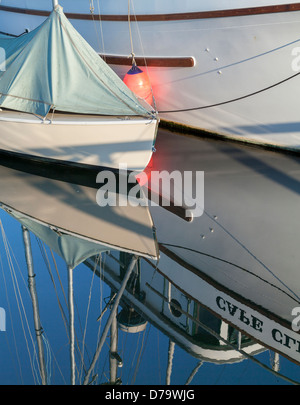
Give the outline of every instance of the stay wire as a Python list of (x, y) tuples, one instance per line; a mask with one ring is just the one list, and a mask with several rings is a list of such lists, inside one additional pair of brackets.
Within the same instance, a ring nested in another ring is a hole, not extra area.
[[(26, 312), (19, 285), (15, 271), (12, 259), (10, 252), (10, 247), (1, 220), (0, 222), (1, 232), (4, 245), (7, 257), (9, 270), (10, 270), (11, 278), (15, 295), (17, 305), (20, 318), (21, 324), (26, 345), (31, 367), (33, 375), (34, 377), (34, 371), (33, 360), (30, 351), (28, 340), (26, 336), (25, 324), (26, 324), (29, 336), (31, 340), (34, 351), (35, 351), (35, 347), (34, 340), (31, 333), (29, 323)], [(23, 319), (24, 316), (24, 321)]]
[[(4, 283), (6, 297), (7, 301), (8, 309), (11, 321), (11, 327), (13, 338), (14, 345), (16, 354), (17, 362), (19, 369), (20, 378), (23, 385), (22, 365), (21, 367), (21, 365), (20, 358), (18, 350), (18, 346), (16, 342), (16, 337), (14, 325), (13, 320), (12, 311), (9, 299), (8, 298), (8, 292), (6, 279), (4, 269), (3, 263), (1, 255), (0, 256), (0, 261), (2, 272)], [(9, 339), (7, 339), (7, 345), (8, 343), (9, 350), (12, 356), (12, 351), (10, 347)], [(6, 338), (7, 338), (7, 334), (6, 333)]]
[[(142, 51), (144, 61), (145, 69), (146, 67), (147, 76), (150, 77), (146, 58), (141, 35), (139, 27), (139, 24), (136, 15), (133, 1), (131, 1), (132, 8), (134, 15), (136, 25), (139, 38), (139, 40)], [(156, 113), (158, 113), (155, 99), (153, 89), (151, 84), (150, 88), (152, 96), (153, 106), (154, 109)], [(128, 5), (130, 11), (130, 0), (128, 0)], [(131, 18), (129, 16), (129, 23), (130, 25), (130, 20)], [(131, 30), (130, 28), (130, 32), (131, 34)], [(132, 48), (133, 50), (133, 46), (132, 44)]]
[(176, 113), (182, 112), (186, 112), (200, 110), (216, 107), (228, 104), (248, 98), (264, 92), (276, 87), (296, 77), (300, 74), (300, 72), (297, 72), (297, 73), (271, 85), (261, 89), (245, 95), (235, 98), (221, 102), (202, 106), (187, 108), (182, 109), (166, 110), (162, 110), (158, 111), (159, 114)]

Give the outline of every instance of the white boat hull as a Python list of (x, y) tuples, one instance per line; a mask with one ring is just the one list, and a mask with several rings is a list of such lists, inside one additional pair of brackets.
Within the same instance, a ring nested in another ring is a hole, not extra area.
[[(197, 129), (203, 129), (233, 139), (298, 151), (300, 147), (300, 125), (297, 106), (300, 93), (297, 59), (297, 48), (299, 44), (299, 26), (300, 12), (296, 2), (270, 1), (245, 3), (242, 8), (237, 0), (227, 1), (221, 11), (219, 2), (213, 1), (207, 6), (194, 0), (183, 6), (182, 2), (166, 0), (149, 5), (147, 1), (139, 1), (134, 6), (131, 27), (135, 56), (146, 59), (158, 111), (161, 119)], [(73, 2), (69, 0), (61, 0), (65, 13), (76, 13), (69, 17), (76, 28), (99, 53), (117, 57), (131, 54), (127, 16), (127, 1), (121, 0), (108, 4), (100, 2), (101, 18), (91, 18), (88, 2)], [(3, 31), (19, 34), (26, 29), (32, 29), (44, 20), (45, 16), (0, 11), (0, 23)], [(36, 1), (2, 1), (1, 5), (32, 9), (37, 9)], [(129, 68), (131, 58), (126, 64), (112, 64), (113, 68), (122, 78)], [(52, 2), (39, 1), (38, 10), (50, 10)], [(180, 67), (180, 60), (186, 58), (195, 62), (189, 67)], [(167, 63), (170, 58), (177, 59), (179, 65), (171, 67)], [(173, 17), (177, 13), (185, 13), (183, 18)], [(156, 57), (159, 61), (156, 67), (153, 61)], [(96, 8), (93, 15), (99, 15)], [(199, 13), (199, 18), (195, 18), (195, 13)], [(208, 18), (202, 13), (208, 13)]]
[[(183, 270), (179, 278), (169, 277), (164, 274), (165, 266), (164, 255), (162, 255), (163, 265), (158, 264), (152, 265), (149, 262), (141, 261), (140, 286), (141, 291), (145, 294), (145, 300), (140, 300), (137, 294), (132, 293), (131, 289), (126, 289), (122, 298), (127, 303), (153, 325), (167, 335), (170, 340), (178, 345), (185, 351), (194, 357), (205, 361), (218, 364), (227, 363), (234, 363), (242, 361), (246, 357), (230, 345), (225, 343), (227, 336), (226, 332), (228, 325), (224, 322), (219, 321), (214, 315), (206, 316), (207, 326), (204, 319), (204, 326), (210, 328), (212, 323), (215, 327), (217, 323), (221, 330), (221, 339), (218, 343), (212, 344), (208, 344), (196, 335), (198, 317), (202, 307), (203, 300), (197, 301), (198, 297), (190, 296), (190, 289), (184, 290), (181, 289), (182, 273), (184, 273), (184, 280), (188, 283), (191, 279), (190, 275)], [(104, 281), (112, 288), (118, 290), (121, 284), (120, 275), (120, 258), (118, 252), (113, 252), (105, 258), (105, 270), (103, 274)], [(173, 294), (172, 297), (176, 296), (176, 292), (180, 295), (185, 303), (182, 307), (183, 314), (179, 317), (173, 314), (168, 301), (171, 297), (169, 293)], [(248, 355), (254, 355), (265, 350), (265, 347), (255, 341), (249, 339), (242, 344), (242, 351)], [(202, 287), (207, 288), (199, 278), (193, 280), (195, 289), (199, 289), (197, 295), (206, 294)], [(86, 264), (91, 268), (95, 268), (95, 263), (93, 259), (87, 259)], [(176, 268), (176, 263), (172, 263), (170, 267)], [(222, 333), (222, 325), (224, 330)]]
[(129, 170), (140, 171), (146, 167), (151, 158), (157, 130), (157, 120), (137, 118), (128, 119), (86, 116), (79, 116), (55, 113), (52, 118), (44, 120), (31, 114), (8, 111), (1, 111), (0, 116), (0, 126), (1, 130), (0, 141), (0, 150), (17, 153), (31, 157), (53, 159), (71, 164), (76, 163), (105, 168), (119, 169), (121, 165)]

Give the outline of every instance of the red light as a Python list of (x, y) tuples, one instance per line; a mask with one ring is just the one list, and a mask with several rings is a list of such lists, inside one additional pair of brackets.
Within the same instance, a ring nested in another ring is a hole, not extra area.
[(150, 81), (147, 74), (141, 69), (134, 64), (131, 69), (128, 71), (123, 80), (129, 89), (139, 97), (145, 100), (149, 104), (151, 105), (153, 100)]

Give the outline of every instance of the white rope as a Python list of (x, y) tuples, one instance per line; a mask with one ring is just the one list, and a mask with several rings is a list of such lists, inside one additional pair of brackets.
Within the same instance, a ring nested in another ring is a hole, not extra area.
[(81, 354), (81, 365), (80, 376), (79, 380), (81, 380), (84, 366), (84, 361), (85, 347), (85, 343), (87, 328), (88, 319), (90, 307), (92, 292), (93, 284), (95, 275), (96, 265), (97, 264), (95, 264), (92, 278), (90, 288), (88, 302), (86, 313), (84, 330), (83, 331), (82, 349)]
[[(95, 29), (96, 37), (98, 44), (100, 53), (102, 47), (102, 52), (104, 56), (103, 58), (105, 61), (105, 51), (104, 40), (102, 23), (101, 16), (100, 5), (99, 0), (98, 1), (97, 3), (99, 12), (98, 13), (99, 20), (100, 34), (101, 39), (100, 41), (99, 34), (97, 28), (96, 19), (95, 21), (94, 14), (95, 8), (93, 0), (90, 0), (90, 12), (92, 16), (93, 24)], [(102, 41), (102, 45), (101, 47), (101, 43)]]
[(128, 23), (129, 31), (130, 43), (131, 49), (132, 65), (136, 65), (134, 50), (133, 41), (132, 33), (131, 28), (131, 17), (130, 4), (130, 0), (128, 0)]
[[(10, 302), (8, 298), (8, 295), (7, 284), (4, 269), (4, 268), (1, 255), (0, 256), (0, 260), (3, 278), (4, 282), (5, 292), (7, 300), (8, 309), (11, 321), (11, 326), (13, 337), (14, 344), (19, 370), (21, 381), (23, 384), (23, 380), (22, 369), (19, 354), (18, 350), (18, 346), (16, 342), (16, 337), (15, 332), (13, 319), (11, 307)], [(9, 340), (8, 343), (9, 345)]]
[[(24, 304), (20, 290), (19, 285), (11, 256), (9, 248), (9, 244), (1, 221), (0, 219), (0, 224), (2, 236), (3, 241), (4, 245), (11, 277), (13, 287), (17, 305), (25, 341), (28, 354), (33, 375), (34, 377), (34, 370), (32, 357), (30, 351), (29, 345), (26, 334), (25, 326), (26, 325), (32, 344), (33, 348), (35, 348), (34, 340), (31, 333), (29, 324), (25, 309)], [(25, 324), (24, 323), (25, 319)], [(24, 316), (24, 320), (23, 319)]]
[[(132, 7), (138, 34), (139, 38), (140, 45), (142, 50), (143, 60), (144, 58), (144, 63), (146, 70), (147, 75), (150, 79), (149, 71), (146, 58), (145, 55), (144, 46), (143, 48), (143, 43), (140, 30), (135, 11), (133, 1), (131, 0), (131, 3)], [(157, 112), (156, 102), (155, 99), (152, 86), (150, 81), (150, 88), (152, 96), (154, 110)], [(130, 0), (127, 1), (130, 2)]]
[(52, 364), (52, 360), (51, 351), (50, 345), (48, 339), (44, 336), (46, 335), (42, 334), (42, 338), (46, 349), (46, 368), (47, 374), (46, 372), (47, 378), (47, 384), (50, 385), (51, 383)]

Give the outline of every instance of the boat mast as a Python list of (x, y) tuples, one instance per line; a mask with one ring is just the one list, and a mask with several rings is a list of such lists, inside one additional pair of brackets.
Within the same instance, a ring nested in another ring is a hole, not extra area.
[(171, 380), (171, 376), (173, 364), (173, 359), (175, 348), (175, 344), (173, 341), (169, 340), (168, 360), (168, 365), (166, 375), (166, 385), (170, 385)]
[(44, 349), (42, 337), (42, 327), (40, 321), (38, 302), (37, 294), (36, 292), (35, 275), (33, 269), (33, 264), (31, 248), (29, 232), (25, 226), (22, 226), (23, 237), (25, 248), (26, 261), (27, 265), (28, 273), (28, 283), (33, 306), (34, 324), (36, 333), (36, 337), (38, 346), (39, 358), (41, 378), (42, 380), (42, 385), (47, 385), (47, 380), (45, 363), (44, 354)]
[(137, 256), (133, 255), (130, 263), (127, 269), (120, 288), (117, 294), (110, 314), (99, 342), (93, 359), (83, 382), (83, 385), (88, 385), (90, 376), (95, 366), (98, 359), (103, 346), (116, 314), (118, 306), (123, 294), (130, 276), (133, 271), (135, 266), (138, 259)]
[(117, 380), (117, 368), (118, 364), (116, 356), (113, 354), (117, 353), (118, 347), (118, 330), (116, 314), (115, 315), (111, 323), (111, 327), (110, 348), (110, 384), (116, 384)]
[(58, 0), (52, 0), (53, 4), (53, 9), (54, 9), (59, 5)]
[(71, 385), (75, 385), (75, 367), (76, 369), (75, 362), (75, 333), (74, 318), (75, 320), (74, 313), (74, 299), (73, 276), (73, 269), (71, 266), (67, 266), (68, 272), (68, 297), (69, 319), (69, 323), (70, 345), (70, 354), (71, 376)]

